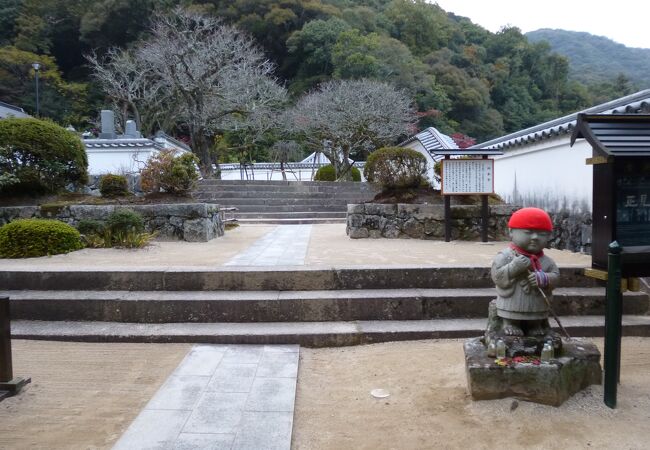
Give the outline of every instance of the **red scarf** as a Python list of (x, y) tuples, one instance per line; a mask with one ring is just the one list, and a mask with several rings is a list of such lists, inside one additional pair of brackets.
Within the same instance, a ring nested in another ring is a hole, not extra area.
[(516, 252), (520, 254), (529, 258), (531, 262), (534, 271), (541, 271), (542, 269), (541, 264), (538, 259), (545, 255), (544, 254), (543, 250), (539, 252), (534, 254), (526, 251), (527, 250), (522, 249), (514, 244), (515, 243), (510, 243), (510, 248)]

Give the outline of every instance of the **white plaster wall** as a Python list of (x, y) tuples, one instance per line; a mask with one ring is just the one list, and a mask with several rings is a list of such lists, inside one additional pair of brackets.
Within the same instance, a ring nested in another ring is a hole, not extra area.
[[(277, 170), (255, 169), (253, 175), (249, 170), (249, 179), (269, 181), (267, 180), (283, 180), (281, 171)], [(291, 172), (285, 169), (286, 179), (288, 181), (312, 181), (315, 173), (312, 169), (298, 169)], [(226, 180), (241, 180), (242, 178), (240, 170), (221, 170), (221, 179)], [(363, 175), (363, 169), (360, 169), (361, 177), (361, 181), (366, 181)]]
[(140, 150), (126, 149), (102, 149), (86, 148), (88, 159), (88, 173), (92, 175), (99, 175), (109, 173), (136, 173), (141, 170), (148, 159), (155, 151), (154, 149), (144, 149)]
[[(535, 206), (551, 210), (557, 210), (564, 207), (576, 210), (591, 210), (592, 200), (592, 166), (585, 163), (586, 158), (593, 156), (591, 146), (583, 139), (577, 141), (573, 147), (569, 146), (570, 137), (566, 135), (545, 140), (524, 146), (507, 149), (504, 155), (495, 157), (495, 192), (509, 202), (517, 201), (524, 206)], [(517, 192), (515, 194), (515, 179)]]

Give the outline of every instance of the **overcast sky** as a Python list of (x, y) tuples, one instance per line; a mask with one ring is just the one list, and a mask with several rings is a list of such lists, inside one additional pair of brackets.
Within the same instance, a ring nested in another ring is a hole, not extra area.
[(549, 28), (588, 32), (595, 35), (604, 36), (630, 47), (650, 48), (650, 33), (647, 19), (650, 15), (650, 3), (646, 0), (544, 0), (538, 1), (512, 0), (428, 0), (433, 3), (437, 3), (446, 11), (470, 18), (474, 22), (491, 31), (495, 32), (505, 25), (511, 25), (520, 28), (524, 33), (542, 28)]

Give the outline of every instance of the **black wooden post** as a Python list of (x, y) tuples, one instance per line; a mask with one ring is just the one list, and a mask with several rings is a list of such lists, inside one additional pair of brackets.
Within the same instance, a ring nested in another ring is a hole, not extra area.
[[(445, 229), (445, 242), (451, 242), (451, 208), (450, 201), (451, 197), (448, 195), (444, 195), (444, 207)], [(446, 155), (444, 160), (449, 160), (451, 156)]]
[(6, 396), (17, 394), (25, 384), (31, 382), (31, 378), (13, 378), (11, 339), (10, 322), (10, 302), (8, 297), (0, 297), (0, 401)]
[(617, 383), (619, 382), (620, 370), (622, 316), (621, 293), (621, 248), (615, 240), (609, 245), (608, 264), (608, 274), (606, 296), (605, 333), (604, 360), (604, 401), (607, 406), (611, 408), (616, 408), (617, 396)]
[(13, 379), (12, 354), (11, 345), (10, 324), (9, 297), (0, 297), (0, 383), (8, 382)]

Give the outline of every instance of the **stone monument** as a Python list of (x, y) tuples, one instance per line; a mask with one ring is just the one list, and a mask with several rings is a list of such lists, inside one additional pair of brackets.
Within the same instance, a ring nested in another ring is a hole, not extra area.
[(553, 315), (561, 329), (566, 334), (552, 308), (552, 292), (559, 282), (559, 269), (553, 260), (543, 253), (552, 232), (552, 221), (546, 212), (537, 208), (523, 208), (513, 214), (508, 223), (511, 239), (510, 245), (497, 254), (492, 264), (491, 275), (496, 287), (497, 298), (490, 303), (488, 313), (488, 324), (484, 337), (468, 340), (464, 345), (469, 390), (475, 400), (511, 397), (558, 406), (575, 393), (592, 384), (601, 384), (600, 354), (596, 346), (589, 342), (562, 336), (551, 328), (548, 315)]

